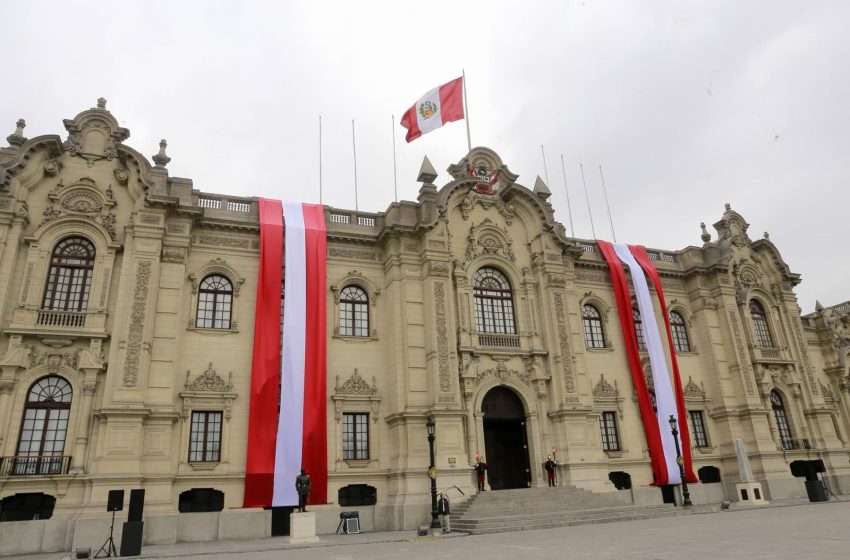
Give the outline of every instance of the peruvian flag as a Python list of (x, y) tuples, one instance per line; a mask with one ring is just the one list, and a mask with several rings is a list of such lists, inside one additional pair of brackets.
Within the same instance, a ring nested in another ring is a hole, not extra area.
[[(243, 507), (288, 506), (299, 504), (294, 482), (302, 467), (306, 469), (312, 480), (310, 504), (327, 503), (326, 334), (326, 232), (323, 206), (260, 199), (260, 259), (256, 307), (245, 485)], [(281, 293), (284, 286), (286, 293), (283, 312), (283, 330), (281, 334)], [(285, 284), (282, 271), (285, 256)]]
[(408, 143), (424, 134), (441, 127), (446, 123), (464, 119), (463, 94), (463, 78), (461, 77), (429, 91), (424, 95), (411, 107), (405, 112), (399, 124), (408, 129), (406, 139)]
[[(681, 484), (682, 478), (680, 474), (675, 440), (670, 427), (669, 418), (675, 417), (678, 427), (679, 448), (682, 454), (682, 465), (687, 483), (697, 482), (692, 465), (686, 406), (669, 321), (669, 316), (659, 274), (642, 246), (620, 244), (597, 240), (597, 244), (610, 269), (625, 346), (650, 453), (655, 485)], [(630, 293), (625, 268), (628, 269), (642, 321), (646, 350), (649, 355), (657, 412), (654, 408), (644, 374), (637, 340)], [(649, 286), (650, 281), (654, 288), (660, 314), (664, 318), (663, 331), (656, 319), (656, 312)], [(662, 335), (666, 338), (672, 372), (668, 366)]]

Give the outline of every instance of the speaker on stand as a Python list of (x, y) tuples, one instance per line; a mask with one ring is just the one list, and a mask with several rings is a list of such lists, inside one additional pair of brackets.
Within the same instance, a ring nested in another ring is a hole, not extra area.
[(107, 511), (112, 511), (112, 518), (110, 527), (109, 536), (106, 541), (98, 551), (94, 558), (109, 558), (118, 556), (115, 545), (113, 536), (115, 516), (115, 512), (123, 510), (124, 496), (124, 490), (111, 490), (108, 492)]

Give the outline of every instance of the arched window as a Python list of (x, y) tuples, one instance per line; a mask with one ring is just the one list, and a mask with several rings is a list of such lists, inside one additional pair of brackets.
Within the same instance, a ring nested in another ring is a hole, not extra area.
[(755, 337), (756, 345), (761, 348), (775, 348), (769, 329), (767, 318), (764, 308), (760, 302), (756, 300), (751, 300), (749, 305)]
[(233, 291), (232, 283), (228, 278), (220, 274), (213, 274), (204, 278), (199, 286), (199, 293), (196, 324), (197, 328), (230, 329)]
[(585, 304), (582, 308), (582, 315), (585, 337), (586, 347), (591, 348), (602, 348), (605, 346), (603, 333), (601, 316), (597, 308), (589, 304)]
[(365, 337), (369, 337), (369, 301), (368, 296), (365, 291), (357, 286), (351, 285), (344, 287), (340, 293), (340, 300), (339, 335), (344, 336)]
[(770, 394), (771, 403), (779, 434), (781, 446), (786, 450), (796, 448), (787, 416), (783, 400), (781, 396), (776, 390), (772, 390)]
[(646, 345), (642, 323), (640, 312), (637, 308), (633, 308), (633, 317), (635, 329), (635, 334), (638, 348), (642, 351), (646, 351)]
[(42, 306), (45, 310), (68, 311), (81, 312), (86, 310), (90, 289), (95, 257), (95, 249), (92, 243), (85, 238), (76, 236), (66, 238), (60, 241), (53, 250)]
[(505, 276), (496, 269), (485, 267), (476, 271), (473, 280), (474, 284), (473, 289), (475, 316), (477, 331), (481, 333), (516, 334), (516, 331), (512, 301), (512, 292), (510, 284)]
[(60, 474), (63, 469), (63, 455), (72, 396), (72, 388), (66, 380), (57, 376), (47, 376), (32, 384), (27, 396), (13, 473), (17, 475), (32, 474)]
[(669, 314), (670, 325), (675, 349), (678, 352), (690, 352), (691, 348), (687, 331), (684, 319), (681, 314), (675, 311), (670, 311)]

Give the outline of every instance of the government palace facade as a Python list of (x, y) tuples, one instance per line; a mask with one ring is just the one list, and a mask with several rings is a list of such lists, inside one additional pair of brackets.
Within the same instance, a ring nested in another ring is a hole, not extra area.
[[(107, 492), (113, 489), (145, 488), (146, 543), (269, 535), (267, 510), (242, 509), (259, 255), (258, 199), (205, 193), (193, 188), (192, 180), (169, 176), (165, 140), (151, 161), (125, 143), (129, 135), (102, 101), (63, 123), (67, 133), (26, 139), (22, 120), (0, 153), (0, 543), (27, 534), (28, 552), (60, 550), (105, 534)], [(475, 493), (474, 463), (479, 455), (489, 466), (488, 489), (546, 486), (542, 462), (556, 449), (559, 483), (598, 492), (628, 492), (635, 503), (661, 502), (663, 491), (655, 486), (608, 268), (594, 241), (571, 238), (555, 219), (545, 182), (523, 187), (494, 151), (478, 146), (449, 168), (450, 182), (435, 186), (436, 173), (426, 157), (418, 177), (418, 200), (391, 203), (384, 213), (368, 213), (327, 207), (327, 409), (328, 505), (317, 506), (320, 532), (333, 532), (340, 510), (358, 510), (365, 530), (409, 529), (428, 521), (430, 509), (429, 448), (425, 421), (435, 419), (438, 485)], [(711, 231), (703, 225), (701, 244), (673, 250), (646, 249), (662, 278), (688, 414), (693, 465), (702, 482), (690, 486), (695, 504), (735, 500), (739, 471), (734, 442), (742, 439), (756, 480), (769, 500), (807, 496), (803, 481), (790, 473), (792, 461), (823, 460), (825, 480), (834, 493), (850, 493), (850, 301), (801, 315), (793, 289), (800, 281), (767, 235), (754, 239), (744, 218), (727, 204)]]

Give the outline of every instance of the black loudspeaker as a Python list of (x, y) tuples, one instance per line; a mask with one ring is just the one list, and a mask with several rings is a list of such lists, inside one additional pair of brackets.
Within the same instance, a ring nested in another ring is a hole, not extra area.
[(143, 518), (144, 499), (145, 491), (144, 489), (134, 489), (130, 491), (130, 496), (128, 514), (128, 522), (141, 522)]
[(797, 477), (806, 477), (808, 470), (808, 461), (796, 460), (790, 463), (790, 469), (792, 476)]
[(825, 473), (826, 471), (825, 466), (823, 460), (819, 459), (815, 460), (812, 461), (812, 462), (815, 472), (821, 473)]
[(122, 511), (124, 502), (124, 490), (110, 490), (108, 494), (108, 498), (107, 511), (111, 512), (114, 511)]
[(137, 556), (141, 554), (142, 544), (143, 527), (144, 523), (140, 521), (136, 522), (132, 522), (128, 521), (123, 524), (123, 530), (120, 551), (120, 557), (131, 556)]

